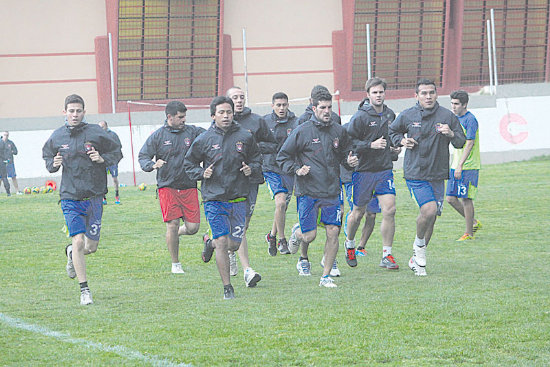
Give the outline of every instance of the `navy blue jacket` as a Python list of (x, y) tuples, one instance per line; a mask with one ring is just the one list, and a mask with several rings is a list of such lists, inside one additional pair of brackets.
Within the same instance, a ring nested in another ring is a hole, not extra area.
[(156, 160), (161, 159), (166, 162), (161, 168), (157, 169), (156, 177), (158, 188), (166, 187), (183, 190), (197, 187), (196, 181), (189, 178), (185, 171), (184, 166), (185, 155), (193, 142), (205, 129), (192, 125), (184, 125), (183, 129), (175, 129), (166, 124), (151, 134), (144, 144), (139, 153), (138, 159), (142, 170), (146, 172), (151, 172)]
[[(107, 182), (106, 167), (117, 164), (122, 158), (121, 146), (98, 125), (94, 124), (81, 123), (80, 125), (73, 127), (67, 124), (55, 130), (45, 144), (42, 150), (47, 170), (51, 173), (58, 171), (60, 167), (53, 167), (53, 158), (59, 153), (63, 156), (62, 171), (62, 177), (59, 191), (61, 200), (83, 200), (98, 196), (103, 197), (107, 192)], [(85, 142), (90, 142), (104, 160), (104, 163), (97, 163), (92, 161), (86, 152), (85, 147)]]
[[(414, 138), (419, 144), (412, 149), (405, 149), (404, 166), (404, 178), (408, 180), (419, 180), (428, 181), (449, 179), (449, 143), (456, 148), (462, 148), (466, 140), (463, 130), (456, 116), (449, 110), (436, 103), (433, 109), (423, 109), (419, 103), (412, 107), (401, 112), (389, 127), (390, 138), (395, 146), (401, 146), (401, 141), (405, 136)], [(454, 133), (454, 137), (450, 138), (436, 131), (437, 124), (447, 124)]]
[[(257, 144), (252, 134), (234, 121), (226, 133), (213, 123), (208, 130), (196, 138), (186, 155), (184, 165), (187, 175), (194, 181), (202, 180), (201, 191), (203, 201), (227, 201), (239, 198), (245, 198), (249, 196), (250, 177), (255, 174), (261, 174), (261, 155)], [(241, 170), (243, 161), (252, 169), (252, 175), (247, 178)], [(204, 170), (213, 164), (213, 175), (207, 179), (203, 178)]]
[[(13, 163), (14, 159), (14, 155), (18, 155), (18, 151), (15, 144), (9, 139), (8, 138), (5, 142), (0, 138), (1, 142), (0, 143), (0, 150), (2, 150), (3, 150), (3, 156), (1, 151), (0, 152), (0, 157), (4, 156), (3, 157), (3, 160), (7, 161), (7, 163)], [(2, 145), (4, 148), (2, 149)]]
[(282, 120), (273, 112), (264, 116), (264, 118), (277, 143), (277, 147), (276, 152), (268, 153), (263, 153), (263, 159), (262, 170), (265, 172), (274, 172), (279, 174), (283, 174), (276, 160), (277, 154), (290, 134), (298, 125), (297, 118), (293, 112), (288, 111), (286, 119)]
[(283, 173), (289, 175), (294, 175), (296, 171), (304, 165), (310, 166), (310, 172), (304, 176), (295, 175), (296, 188), (296, 196), (305, 195), (315, 198), (336, 198), (340, 193), (340, 164), (346, 163), (348, 154), (352, 147), (352, 142), (344, 128), (340, 125), (331, 121), (327, 124), (321, 123), (313, 115), (311, 119), (297, 127), (286, 140), (277, 156), (277, 161)]

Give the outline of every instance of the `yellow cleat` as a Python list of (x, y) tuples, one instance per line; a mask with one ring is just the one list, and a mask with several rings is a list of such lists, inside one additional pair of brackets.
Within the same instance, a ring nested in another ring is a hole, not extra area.
[(457, 242), (460, 241), (474, 240), (474, 237), (466, 233), (458, 239), (456, 240)]

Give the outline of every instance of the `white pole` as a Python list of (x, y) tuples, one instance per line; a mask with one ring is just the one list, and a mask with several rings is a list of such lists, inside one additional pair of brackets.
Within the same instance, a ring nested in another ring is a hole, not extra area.
[(489, 67), (490, 87), (490, 94), (493, 95), (493, 75), (492, 56), (491, 37), (490, 32), (491, 28), (490, 24), (490, 20), (487, 20), (487, 29), (488, 49), (488, 59)]
[(371, 79), (372, 77), (371, 63), (370, 46), (370, 24), (366, 24), (366, 42), (367, 62), (367, 74), (368, 78), (366, 79)]
[(115, 95), (114, 84), (113, 63), (112, 42), (112, 37), (111, 33), (108, 33), (109, 47), (109, 52), (110, 72), (110, 81), (111, 87), (112, 113), (114, 114), (116, 113), (115, 104)]
[(242, 29), (243, 45), (244, 66), (245, 87), (245, 106), (248, 107), (249, 105), (248, 100), (248, 83), (247, 62), (247, 51), (246, 36), (246, 32), (245, 28)]
[(498, 74), (496, 51), (496, 47), (495, 28), (494, 9), (491, 9), (491, 29), (492, 43), (492, 47), (494, 66), (493, 68), (494, 72), (494, 79), (495, 93), (496, 95), (496, 90), (498, 86), (498, 78), (497, 74)]

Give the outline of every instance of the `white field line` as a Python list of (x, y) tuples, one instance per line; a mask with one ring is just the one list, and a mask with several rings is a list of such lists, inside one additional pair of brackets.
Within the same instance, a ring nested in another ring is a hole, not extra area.
[(64, 342), (76, 345), (83, 346), (105, 352), (114, 353), (126, 359), (134, 359), (148, 363), (154, 366), (163, 367), (190, 367), (190, 364), (181, 364), (175, 363), (167, 359), (163, 359), (153, 355), (144, 355), (140, 352), (129, 349), (125, 347), (116, 345), (112, 346), (76, 338), (71, 337), (70, 334), (54, 331), (41, 326), (26, 323), (19, 319), (0, 313), (0, 321), (13, 328), (27, 331), (48, 337), (51, 337)]

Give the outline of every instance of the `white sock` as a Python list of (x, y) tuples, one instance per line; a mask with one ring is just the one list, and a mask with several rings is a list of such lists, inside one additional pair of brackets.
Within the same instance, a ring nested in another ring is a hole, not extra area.
[(383, 246), (383, 253), (382, 257), (384, 257), (388, 256), (392, 254), (392, 246)]
[(415, 238), (414, 244), (418, 247), (424, 247), (425, 245), (425, 238), (419, 239), (416, 235)]
[(172, 266), (181, 265), (181, 263), (179, 262), (175, 263), (172, 263)]
[(355, 248), (355, 241), (353, 240), (349, 240), (351, 239), (346, 238), (345, 242), (345, 246), (347, 249), (351, 249)]

